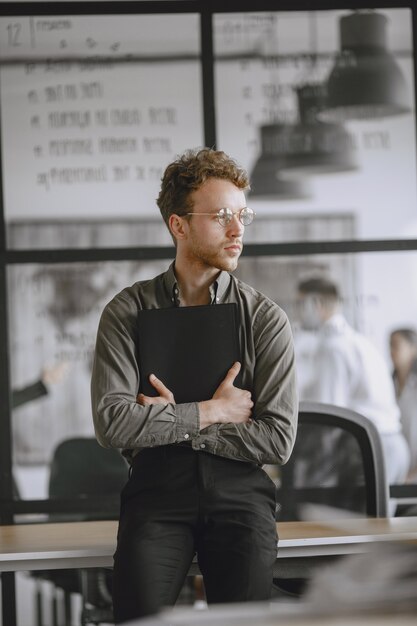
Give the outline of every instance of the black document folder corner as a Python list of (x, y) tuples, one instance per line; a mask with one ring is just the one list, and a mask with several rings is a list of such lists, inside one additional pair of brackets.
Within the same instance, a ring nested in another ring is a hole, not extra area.
[[(154, 373), (173, 394), (176, 403), (196, 402), (210, 399), (235, 361), (241, 361), (241, 354), (239, 338), (239, 311), (236, 303), (140, 310), (138, 314), (138, 351), (140, 378), (140, 387), (139, 391), (149, 396), (157, 396), (156, 391), (149, 381), (149, 374)], [(235, 386), (241, 387), (240, 372), (235, 382)]]

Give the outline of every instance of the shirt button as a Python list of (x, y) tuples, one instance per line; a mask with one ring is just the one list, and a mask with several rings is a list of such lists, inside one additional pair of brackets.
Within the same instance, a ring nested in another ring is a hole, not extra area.
[(200, 446), (201, 449), (204, 449), (206, 447), (204, 443), (201, 443)]
[(189, 438), (189, 434), (187, 432), (184, 436), (185, 439), (188, 439)]

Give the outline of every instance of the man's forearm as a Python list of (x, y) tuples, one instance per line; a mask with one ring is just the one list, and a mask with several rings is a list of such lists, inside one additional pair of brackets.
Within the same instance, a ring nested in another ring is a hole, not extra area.
[(210, 399), (212, 400), (203, 401), (198, 403), (199, 408), (200, 420), (200, 431), (207, 427), (213, 424), (218, 423), (222, 423), (227, 421), (227, 416), (224, 410), (222, 400)]

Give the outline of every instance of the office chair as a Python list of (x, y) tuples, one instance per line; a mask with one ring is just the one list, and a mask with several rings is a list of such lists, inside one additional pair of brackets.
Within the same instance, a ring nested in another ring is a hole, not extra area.
[(388, 511), (388, 486), (386, 480), (384, 459), (380, 435), (374, 424), (367, 418), (351, 410), (327, 404), (301, 401), (299, 409), (297, 438), (290, 459), (281, 469), (278, 496), (279, 509), (277, 516), (278, 521), (300, 520), (302, 518), (301, 507), (305, 504), (321, 504), (340, 509), (371, 517), (385, 517)]
[[(105, 496), (119, 494), (128, 477), (128, 464), (118, 451), (114, 449), (107, 449), (100, 446), (94, 437), (76, 437), (65, 440), (58, 444), (54, 451), (50, 469), (48, 490), (50, 499), (56, 498), (84, 496)], [(118, 516), (118, 510), (107, 512), (97, 511), (94, 515), (94, 519), (114, 519), (114, 515)]]
[[(68, 514), (51, 515), (48, 521), (91, 520), (117, 519), (119, 514), (118, 508), (113, 510), (105, 505), (107, 496), (118, 496), (128, 478), (128, 464), (117, 450), (104, 448), (99, 445), (95, 438), (78, 437), (65, 440), (58, 444), (54, 452), (50, 468), (49, 486), (48, 490), (50, 499), (96, 496), (103, 496), (103, 507), (92, 514)], [(55, 587), (64, 591), (64, 611), (65, 626), (71, 624), (70, 594), (75, 593), (81, 594), (82, 601), (81, 624), (99, 624), (103, 622), (113, 622), (110, 590), (109, 589), (111, 572), (107, 568), (90, 569), (87, 573), (75, 570), (53, 570), (41, 573), (42, 579), (52, 582)], [(58, 624), (56, 600), (53, 599), (52, 613), (55, 626)], [(37, 611), (39, 617), (42, 613), (41, 608), (38, 604)], [(41, 616), (38, 620), (38, 626), (41, 626)]]
[[(364, 516), (375, 517), (387, 517), (389, 499), (382, 445), (379, 433), (374, 424), (367, 418), (351, 410), (327, 404), (311, 402), (301, 402), (299, 409), (299, 421), (295, 444), (289, 462), (280, 468), (279, 484), (277, 490), (277, 521), (294, 521), (303, 519), (303, 508), (307, 505), (319, 507), (330, 507), (333, 514), (338, 511), (340, 517)], [(287, 578), (274, 579), (275, 585), (282, 591), (291, 593), (296, 596), (301, 595), (307, 583), (307, 578), (298, 580), (293, 579), (289, 568)]]

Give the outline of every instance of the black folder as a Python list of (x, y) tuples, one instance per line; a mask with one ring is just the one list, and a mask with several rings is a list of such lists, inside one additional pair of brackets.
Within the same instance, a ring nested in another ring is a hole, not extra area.
[[(235, 361), (242, 361), (239, 340), (239, 313), (236, 303), (201, 306), (177, 307), (162, 309), (146, 309), (138, 312), (138, 349), (140, 380), (140, 387), (139, 391), (149, 396), (157, 396), (156, 391), (149, 381), (149, 375), (153, 373), (172, 391), (176, 403), (198, 402), (210, 399)], [(234, 385), (241, 387), (240, 371)]]

